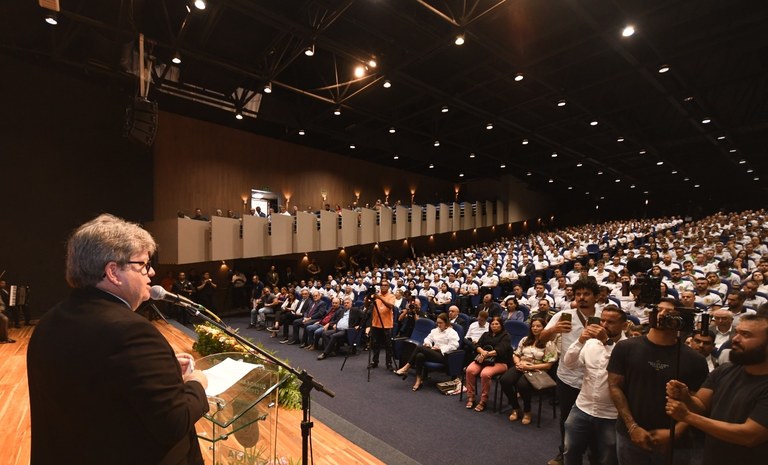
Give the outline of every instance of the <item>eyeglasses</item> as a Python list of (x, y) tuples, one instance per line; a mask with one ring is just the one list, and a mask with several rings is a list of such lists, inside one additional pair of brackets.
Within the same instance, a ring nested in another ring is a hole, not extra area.
[(137, 264), (141, 265), (141, 268), (145, 268), (145, 272), (142, 272), (142, 274), (148, 274), (149, 272), (152, 267), (151, 258), (150, 260), (144, 261), (129, 261), (125, 263), (128, 264)]

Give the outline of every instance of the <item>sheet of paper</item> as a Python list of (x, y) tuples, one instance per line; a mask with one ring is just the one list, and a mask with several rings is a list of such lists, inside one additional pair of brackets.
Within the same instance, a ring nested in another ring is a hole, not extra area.
[(209, 396), (216, 396), (224, 392), (236, 383), (251, 371), (257, 368), (262, 368), (265, 366), (235, 360), (228, 358), (213, 367), (204, 371), (208, 379), (208, 386), (205, 393)]

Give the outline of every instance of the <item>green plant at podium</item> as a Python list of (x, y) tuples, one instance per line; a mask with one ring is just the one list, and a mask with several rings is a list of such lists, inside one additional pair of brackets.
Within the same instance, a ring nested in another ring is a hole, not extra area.
[[(198, 341), (193, 344), (193, 349), (202, 356), (228, 352), (234, 352), (238, 353), (249, 354), (247, 350), (233, 338), (212, 325), (206, 323), (204, 324), (195, 326), (195, 331), (198, 336)], [(279, 367), (279, 379), (288, 378), (280, 387), (278, 394), (278, 405), (289, 410), (297, 410), (301, 408), (301, 395), (299, 389), (299, 383), (295, 376), (283, 368)], [(255, 344), (264, 351), (274, 355), (274, 351), (267, 349), (260, 342)], [(245, 338), (252, 342), (252, 340)]]

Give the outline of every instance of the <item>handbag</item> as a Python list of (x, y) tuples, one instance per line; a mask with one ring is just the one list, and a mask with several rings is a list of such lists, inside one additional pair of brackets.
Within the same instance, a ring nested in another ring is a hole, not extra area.
[(474, 361), (480, 365), (483, 366), (494, 366), (495, 364), (495, 356), (491, 356), (483, 358), (484, 357), (480, 354), (479, 354), (475, 357)]
[(547, 372), (538, 370), (533, 371), (529, 371), (525, 372), (526, 378), (531, 386), (535, 389), (538, 390), (548, 389), (556, 386), (556, 382), (552, 378)]

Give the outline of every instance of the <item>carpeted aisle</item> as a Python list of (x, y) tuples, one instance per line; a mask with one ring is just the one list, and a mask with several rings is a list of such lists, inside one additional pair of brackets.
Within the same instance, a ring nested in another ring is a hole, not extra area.
[(480, 413), (465, 409), (456, 396), (443, 396), (433, 383), (444, 380), (444, 375), (436, 374), (436, 379), (428, 381), (419, 392), (412, 392), (413, 374), (405, 381), (383, 368), (383, 352), (380, 367), (372, 371), (370, 384), (367, 380), (368, 352), (349, 357), (343, 371), (339, 371), (344, 357), (332, 357), (322, 361), (316, 360), (318, 351), (309, 352), (294, 345), (278, 344), (279, 338), (269, 338), (270, 332), (247, 329), (247, 317), (225, 319), (232, 327), (241, 328), (240, 333), (277, 351), (277, 356), (287, 360), (295, 367), (304, 368), (320, 382), (336, 394), (335, 399), (313, 390), (313, 415), (386, 463), (409, 465), (464, 465), (471, 463), (490, 465), (543, 465), (556, 454), (559, 441), (558, 421), (552, 418), (552, 408), (546, 398), (544, 402), (541, 428), (536, 428), (535, 421), (537, 398), (533, 397), (534, 423), (526, 426), (508, 421), (507, 414), (494, 413), (490, 408)]

